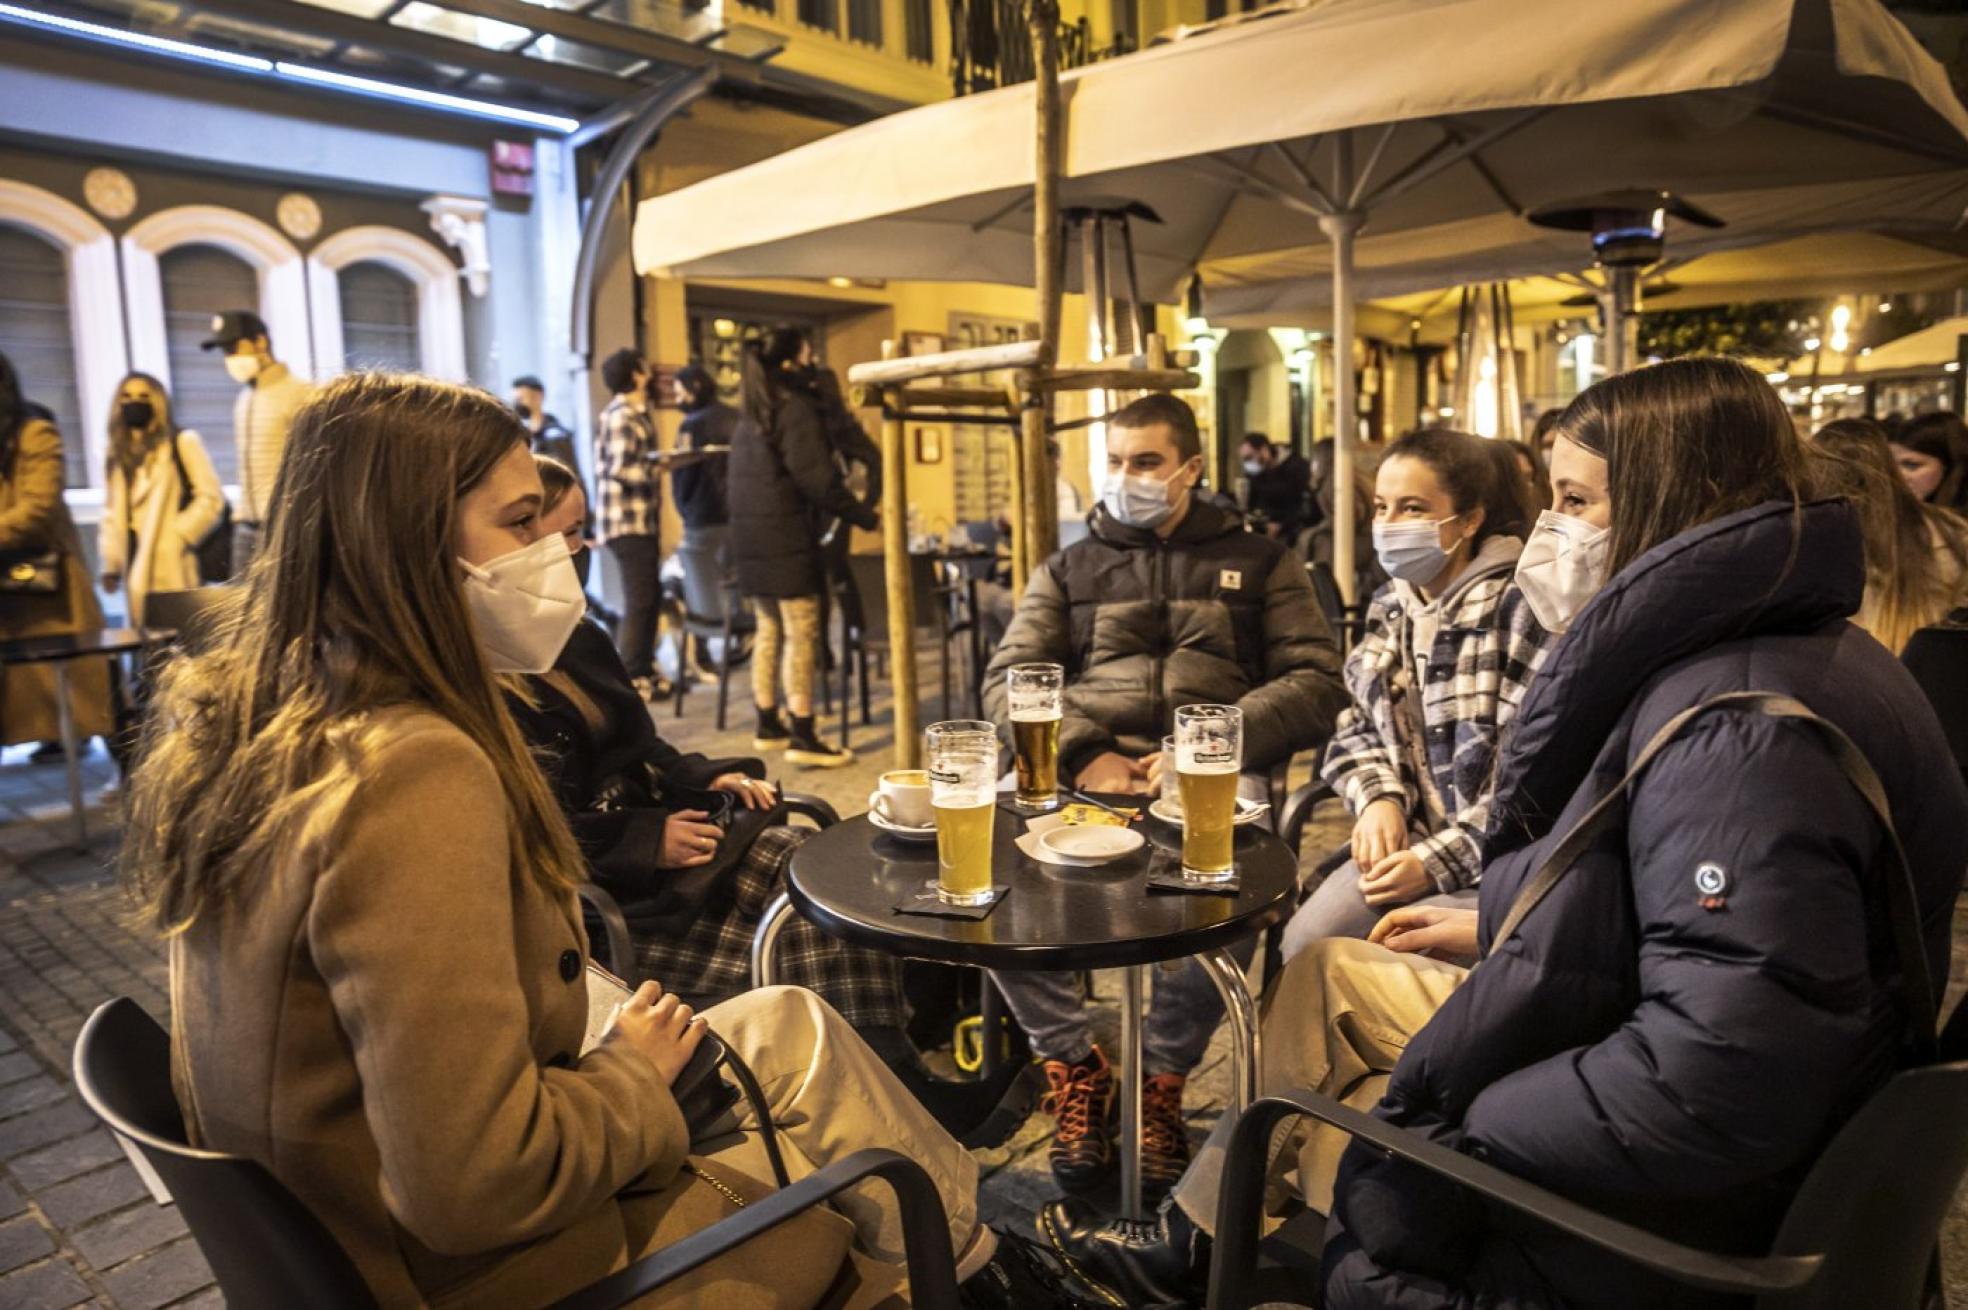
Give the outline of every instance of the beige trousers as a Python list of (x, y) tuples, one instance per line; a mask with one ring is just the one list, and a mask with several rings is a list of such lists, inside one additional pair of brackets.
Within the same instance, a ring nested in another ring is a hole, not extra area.
[(820, 639), (820, 599), (817, 595), (780, 599), (753, 597), (752, 604), (757, 626), (753, 666), (755, 706), (765, 710), (778, 704), (774, 676), (777, 672), (789, 712), (803, 717), (811, 715), (816, 661)]
[[(1260, 1093), (1310, 1088), (1363, 1111), (1377, 1104), (1405, 1047), (1468, 974), (1466, 968), (1417, 955), (1397, 953), (1359, 939), (1327, 938), (1314, 942), (1288, 963), (1266, 1007), (1262, 1023)], [(1294, 1196), (1321, 1213), (1330, 1213), (1333, 1181), (1349, 1137), (1335, 1128), (1290, 1120), (1271, 1145), (1266, 1180), (1265, 1214), (1279, 1215)], [(1223, 1162), (1234, 1121), (1225, 1114), (1173, 1193), (1176, 1201), (1200, 1228), (1214, 1232)]]
[[(796, 987), (770, 987), (744, 993), (704, 1011), (708, 1024), (751, 1068), (770, 1108), (789, 1176), (795, 1182), (831, 1162), (868, 1147), (891, 1148), (923, 1165), (939, 1192), (955, 1253), (961, 1258), (977, 1233), (977, 1161), (936, 1123), (846, 1022), (815, 993)], [(843, 1194), (833, 1204), (855, 1227), (860, 1249), (879, 1260), (898, 1264), (905, 1257), (901, 1221), (893, 1192), (882, 1182), (870, 1182)], [(741, 1099), (730, 1113), (730, 1132), (692, 1145), (694, 1153), (770, 1184), (774, 1176), (750, 1102)]]

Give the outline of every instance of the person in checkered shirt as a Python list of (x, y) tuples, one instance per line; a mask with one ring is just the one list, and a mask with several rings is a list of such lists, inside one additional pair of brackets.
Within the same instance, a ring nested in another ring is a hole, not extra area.
[(654, 668), (654, 651), (661, 594), (659, 574), (662, 557), (660, 535), (661, 488), (656, 430), (646, 393), (652, 371), (642, 353), (625, 347), (612, 353), (602, 364), (602, 377), (612, 397), (597, 419), (594, 462), (598, 515), (595, 535), (613, 554), (622, 580), (625, 604), (617, 632), (617, 649), (637, 689), (647, 701), (661, 699), (670, 689)]

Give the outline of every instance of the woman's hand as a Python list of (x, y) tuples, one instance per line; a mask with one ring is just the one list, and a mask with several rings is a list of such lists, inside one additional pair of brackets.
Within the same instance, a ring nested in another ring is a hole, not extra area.
[(1432, 883), (1426, 872), (1419, 855), (1411, 850), (1399, 850), (1386, 857), (1360, 877), (1359, 888), (1368, 906), (1401, 905), (1417, 899), (1432, 888)]
[(665, 822), (658, 863), (662, 868), (689, 868), (711, 862), (724, 833), (717, 825), (706, 822), (707, 812), (699, 810), (683, 810), (672, 813)]
[(701, 1041), (706, 1025), (673, 995), (665, 994), (657, 982), (644, 982), (620, 1008), (603, 1043), (622, 1041), (654, 1063), (666, 1086), (673, 1084)]
[(776, 789), (770, 782), (752, 778), (739, 772), (730, 772), (719, 776), (710, 783), (711, 789), (733, 794), (749, 809), (769, 809), (777, 797)]
[(1364, 874), (1373, 869), (1393, 853), (1406, 849), (1408, 842), (1406, 819), (1401, 805), (1390, 798), (1381, 798), (1370, 803), (1356, 820), (1351, 839), (1351, 853), (1354, 864)]
[(103, 590), (107, 593), (116, 593), (121, 586), (121, 574), (112, 572), (105, 572), (100, 575), (100, 583)]
[(1121, 794), (1139, 794), (1145, 785), (1146, 765), (1117, 752), (1107, 751), (1097, 756), (1080, 771), (1074, 782), (1075, 788), (1096, 793)]
[(1371, 931), (1368, 940), (1397, 952), (1422, 954), (1432, 958), (1457, 962), (1473, 961), (1478, 953), (1478, 911), (1440, 906), (1403, 906), (1391, 910), (1381, 918)]

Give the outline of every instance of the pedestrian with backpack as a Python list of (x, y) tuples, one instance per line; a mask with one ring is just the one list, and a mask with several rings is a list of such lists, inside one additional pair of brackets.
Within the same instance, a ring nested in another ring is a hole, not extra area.
[(100, 531), (101, 584), (106, 593), (126, 589), (129, 623), (142, 626), (146, 599), (153, 593), (195, 588), (208, 579), (200, 564), (200, 547), (222, 541), (219, 530), (229, 511), (223, 489), (199, 434), (175, 427), (165, 386), (151, 375), (133, 371), (120, 384), (110, 420), (106, 503)]

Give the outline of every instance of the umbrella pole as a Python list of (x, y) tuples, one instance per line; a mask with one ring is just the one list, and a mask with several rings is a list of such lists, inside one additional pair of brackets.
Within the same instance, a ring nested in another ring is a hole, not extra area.
[(1060, 110), (1057, 0), (1030, 0), (1028, 19), (1035, 71), (1034, 271), (1041, 355), (1027, 382), (1021, 413), (1021, 501), (1018, 525), (1024, 547), (1015, 553), (1014, 588), (1021, 590), (1027, 576), (1054, 552), (1057, 542), (1057, 504), (1054, 489), (1056, 476), (1046, 443), (1052, 411), (1051, 391), (1029, 385), (1046, 377), (1057, 361), (1061, 313), (1061, 267), (1056, 251), (1061, 238), (1059, 212)]
[[(908, 536), (907, 460), (900, 388), (884, 393), (881, 450), (883, 479), (881, 517), (893, 699), (894, 758), (897, 769), (920, 768), (921, 748), (912, 583)], [(883, 358), (894, 358), (894, 341), (883, 341)]]
[[(1332, 244), (1333, 387), (1334, 421), (1334, 572), (1343, 599), (1349, 606), (1357, 601), (1355, 463), (1357, 432), (1355, 381), (1352, 363), (1354, 329), (1353, 276), (1354, 240), (1366, 216), (1358, 211), (1343, 211), (1321, 217), (1319, 222)], [(1340, 184), (1339, 194), (1345, 195), (1350, 188), (1350, 178)], [(1348, 137), (1341, 137), (1341, 146), (1351, 145)]]

